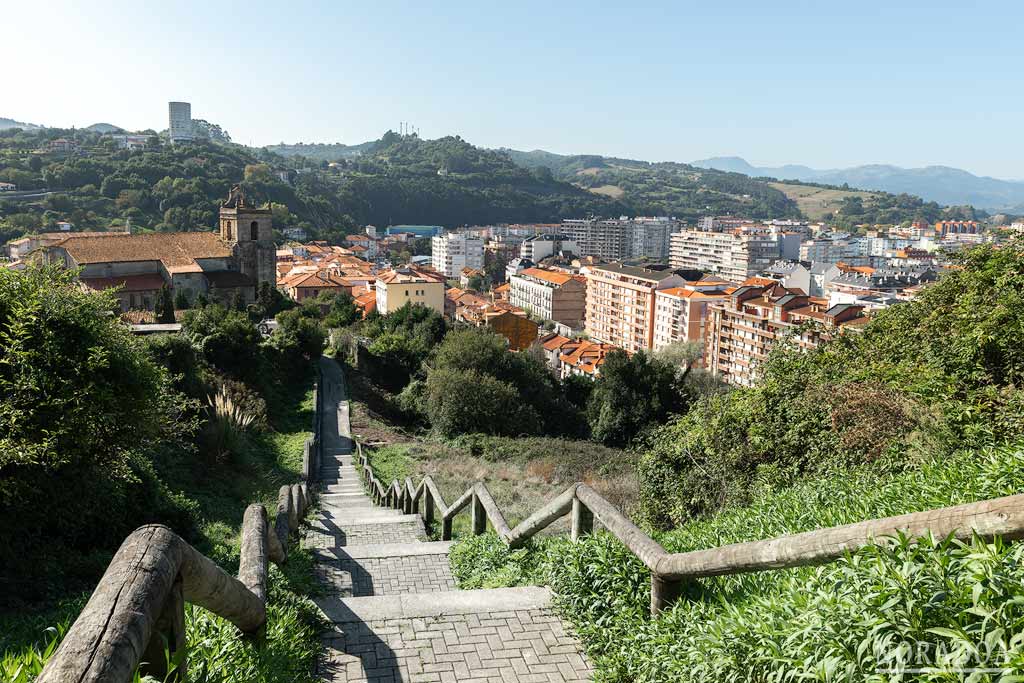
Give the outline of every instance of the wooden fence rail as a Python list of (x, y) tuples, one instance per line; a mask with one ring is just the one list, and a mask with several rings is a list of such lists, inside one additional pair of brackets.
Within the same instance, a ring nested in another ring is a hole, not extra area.
[(179, 661), (170, 678), (184, 681), (187, 668), (184, 611), (185, 602), (201, 606), (233, 623), (241, 632), (260, 639), (266, 620), (268, 559), (280, 565), (286, 561), (289, 536), (295, 533), (312, 500), (320, 458), (320, 420), (323, 399), (315, 386), (314, 436), (306, 441), (303, 463), (303, 482), (280, 487), (274, 523), (270, 525), (266, 509), (260, 504), (250, 505), (245, 511), (242, 524), (239, 575), (234, 578), (164, 525), (148, 525), (138, 528), (125, 539), (87, 603), (40, 674), (37, 683), (127, 683), (137, 670), (163, 681), (168, 675), (166, 654)]
[[(651, 570), (651, 615), (655, 615), (680, 597), (686, 583), (700, 578), (811, 565), (832, 561), (884, 537), (902, 534), (914, 538), (930, 535), (968, 540), (975, 534), (988, 540), (999, 535), (1008, 540), (1024, 540), (1024, 494), (844, 525), (775, 538), (681, 553), (669, 553), (590, 486), (577, 482), (511, 530), (484, 482), (476, 482), (449, 507), (429, 475), (416, 488), (408, 478), (402, 486), (396, 480), (386, 487), (377, 479), (360, 442), (355, 442), (360, 468), (374, 501), (420, 515), (428, 526), (434, 522), (435, 512), (440, 514), (443, 540), (451, 540), (453, 518), (468, 506), (472, 514), (472, 534), (484, 534), (488, 520), (498, 536), (514, 549), (564, 515), (571, 515), (573, 541), (592, 532), (595, 519), (619, 540)], [(419, 511), (419, 499), (424, 499), (423, 512)]]

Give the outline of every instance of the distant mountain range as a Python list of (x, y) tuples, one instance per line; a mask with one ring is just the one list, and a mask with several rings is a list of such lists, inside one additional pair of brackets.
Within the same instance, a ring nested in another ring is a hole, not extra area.
[(941, 166), (907, 169), (889, 165), (867, 165), (841, 169), (820, 170), (801, 165), (787, 165), (776, 167), (756, 167), (739, 157), (716, 157), (692, 162), (692, 166), (738, 173), (754, 177), (768, 177), (841, 186), (845, 184), (858, 189), (883, 191), (897, 194), (906, 193), (945, 205), (969, 205), (991, 211), (1024, 212), (1024, 182), (1003, 180), (990, 177), (977, 176), (961, 169)]

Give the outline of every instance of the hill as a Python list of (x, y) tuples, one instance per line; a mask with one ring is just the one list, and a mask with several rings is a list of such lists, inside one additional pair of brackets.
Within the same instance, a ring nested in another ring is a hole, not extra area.
[(593, 155), (560, 155), (540, 150), (529, 151), (503, 150), (517, 165), (536, 170), (547, 168), (557, 178), (597, 194), (614, 197), (633, 208), (633, 214), (669, 215), (692, 220), (708, 214), (733, 214), (765, 219), (795, 217), (800, 215), (797, 203), (769, 184), (737, 173), (716, 171), (674, 162), (650, 162)]
[(87, 131), (104, 134), (117, 133), (125, 132), (123, 128), (107, 123), (99, 122), (86, 127)]
[(0, 130), (5, 130), (15, 128), (19, 128), (25, 130), (32, 130), (39, 129), (42, 127), (35, 124), (27, 123), (14, 120), (9, 118), (0, 117)]
[(789, 165), (777, 167), (755, 167), (739, 157), (717, 157), (693, 162), (696, 167), (742, 173), (754, 177), (767, 177), (842, 186), (900, 194), (911, 194), (949, 206), (970, 205), (984, 209), (1019, 213), (1024, 211), (1024, 182), (1011, 181), (975, 175), (963, 170), (944, 166), (934, 166), (908, 169), (890, 165), (867, 165), (841, 169), (821, 170), (799, 165)]
[[(390, 133), (372, 144), (372, 151), (329, 168), (326, 161), (312, 163), (306, 156), (287, 157), (265, 150), (203, 140), (171, 146), (158, 143), (142, 151), (120, 150), (111, 139), (89, 130), (45, 129), (34, 131), (10, 130), (0, 136), (0, 180), (15, 182), (20, 188), (52, 190), (51, 195), (24, 202), (0, 202), (0, 239), (6, 240), (28, 232), (52, 229), (58, 220), (70, 220), (79, 229), (100, 229), (130, 221), (134, 229), (159, 231), (213, 229), (218, 205), (232, 185), (240, 182), (253, 200), (273, 202), (275, 228), (301, 227), (314, 237), (335, 240), (365, 224), (430, 223), (452, 226), (468, 223), (556, 221), (569, 215), (618, 215), (631, 211), (628, 205), (516, 165), (504, 154), (475, 147), (455, 136), (431, 141)], [(48, 141), (60, 137), (73, 138), (79, 146), (75, 155), (35, 153)]]
[(286, 157), (302, 157), (311, 161), (323, 161), (332, 162), (357, 157), (372, 152), (379, 141), (374, 140), (354, 145), (347, 145), (340, 143), (327, 144), (321, 143), (301, 143), (270, 145), (263, 148), (268, 151)]

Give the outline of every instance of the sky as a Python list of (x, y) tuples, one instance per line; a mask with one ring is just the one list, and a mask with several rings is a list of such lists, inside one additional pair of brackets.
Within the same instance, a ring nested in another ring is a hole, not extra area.
[(1024, 139), (1024, 44), (1015, 33), (1024, 20), (1024, 2), (920, 0), (658, 2), (414, 2), (191, 2), (20, 1), (4, 3), (0, 24), (5, 66), (0, 75), (0, 116), (63, 128), (104, 121), (130, 129), (166, 129), (168, 100), (191, 101), (193, 116), (221, 124), (238, 143), (262, 145), (284, 141), (360, 143), (411, 121), (426, 139), (455, 134), (479, 146), (599, 154), (657, 161), (691, 161), (713, 156), (741, 156), (757, 166), (798, 163), (826, 169), (880, 162), (908, 167), (942, 164), (997, 177), (1023, 179)]

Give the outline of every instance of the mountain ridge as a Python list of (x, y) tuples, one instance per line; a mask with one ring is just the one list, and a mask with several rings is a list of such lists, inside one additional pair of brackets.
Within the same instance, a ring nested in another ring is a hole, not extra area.
[(949, 206), (969, 205), (988, 210), (1019, 212), (1024, 209), (1024, 182), (976, 175), (965, 170), (945, 165), (933, 165), (916, 168), (905, 168), (890, 164), (870, 164), (838, 169), (815, 169), (807, 166), (793, 164), (774, 167), (758, 167), (737, 156), (704, 158), (691, 163), (695, 167), (741, 173), (755, 177), (768, 177), (841, 186), (848, 185), (859, 189), (911, 194)]

